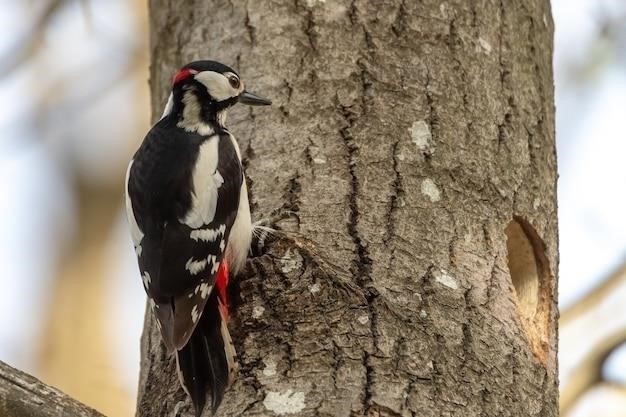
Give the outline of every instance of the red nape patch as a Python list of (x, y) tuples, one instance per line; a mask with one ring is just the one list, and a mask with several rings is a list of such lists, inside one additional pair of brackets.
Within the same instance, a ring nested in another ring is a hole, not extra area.
[(198, 71), (188, 68), (183, 68), (181, 69), (175, 73), (172, 79), (172, 85), (176, 84), (188, 78), (193, 75), (198, 73)]
[(217, 278), (216, 276), (215, 286), (218, 292), (218, 296), (224, 306), (228, 307), (229, 304), (228, 299), (227, 289), (229, 281), (229, 267), (227, 261), (223, 260), (220, 265), (218, 271)]

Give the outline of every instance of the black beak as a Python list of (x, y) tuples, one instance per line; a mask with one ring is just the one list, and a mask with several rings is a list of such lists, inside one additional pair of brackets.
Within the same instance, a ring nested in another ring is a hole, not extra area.
[(238, 96), (238, 102), (243, 104), (255, 106), (268, 105), (272, 104), (271, 100), (261, 97), (255, 94), (251, 93), (247, 91), (245, 91)]

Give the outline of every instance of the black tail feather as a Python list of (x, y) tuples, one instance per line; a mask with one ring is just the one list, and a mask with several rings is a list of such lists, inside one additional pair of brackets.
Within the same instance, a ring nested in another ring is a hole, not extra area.
[(213, 292), (208, 300), (199, 322), (187, 344), (177, 354), (177, 359), (180, 381), (193, 402), (197, 417), (201, 415), (208, 400), (214, 413), (218, 407), (229, 383), (231, 368), (229, 364), (233, 362), (234, 358), (228, 358), (232, 354), (230, 348), (230, 339), (225, 341), (222, 331), (222, 318), (218, 303), (217, 292)]

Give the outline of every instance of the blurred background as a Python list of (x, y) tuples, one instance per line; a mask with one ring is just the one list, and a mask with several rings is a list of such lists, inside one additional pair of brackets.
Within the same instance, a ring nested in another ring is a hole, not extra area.
[[(0, 359), (39, 378), (112, 417), (130, 416), (134, 412), (139, 360), (139, 342), (144, 310), (144, 297), (122, 209), (122, 187), (126, 164), (149, 126), (148, 53), (148, 28), (146, 0), (0, 0), (0, 118), (0, 190), (4, 190), (0, 206), (0, 285), (3, 295), (0, 311)], [(559, 172), (560, 270), (560, 358), (562, 417), (626, 417), (626, 170), (621, 168), (626, 150), (623, 125), (626, 119), (626, 2), (622, 0), (551, 0), (556, 27), (554, 66), (555, 70)]]

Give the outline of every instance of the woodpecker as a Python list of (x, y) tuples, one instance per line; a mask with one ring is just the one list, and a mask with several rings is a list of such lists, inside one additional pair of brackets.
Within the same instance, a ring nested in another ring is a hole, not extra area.
[(229, 302), (227, 289), (230, 277), (243, 268), (252, 238), (252, 227), (247, 191), (238, 143), (225, 126), (227, 111), (237, 103), (252, 105), (270, 105), (271, 101), (247, 91), (239, 76), (232, 68), (214, 61), (203, 60), (190, 63), (176, 72), (172, 79), (171, 92), (161, 119), (150, 129), (130, 163), (126, 172), (125, 199), (127, 217), (143, 283), (156, 323), (168, 352), (176, 354), (178, 374), (183, 388), (191, 398), (197, 415), (201, 415), (208, 400), (214, 413), (235, 372), (235, 351), (227, 328)]

